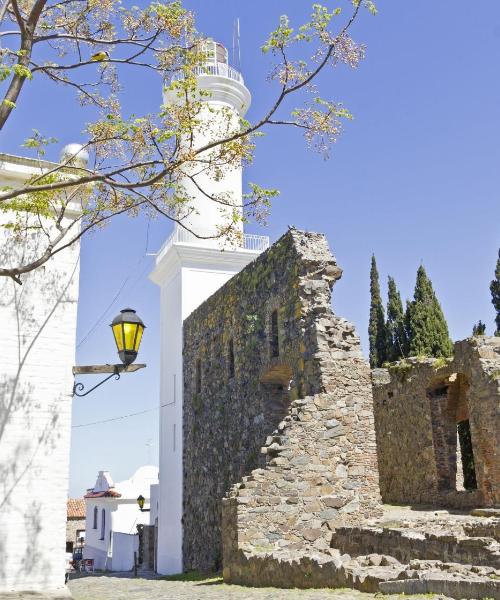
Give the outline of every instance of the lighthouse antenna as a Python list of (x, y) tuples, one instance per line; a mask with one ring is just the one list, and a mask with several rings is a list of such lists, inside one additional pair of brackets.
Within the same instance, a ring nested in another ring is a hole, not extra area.
[(240, 41), (240, 20), (238, 16), (237, 21), (237, 43), (238, 63), (237, 65), (238, 71), (241, 67), (241, 60)]
[(232, 45), (232, 56), (231, 58), (233, 66), (235, 63), (235, 48), (236, 28), (236, 21), (233, 25)]
[(240, 20), (238, 16), (234, 21), (233, 36), (232, 59), (233, 66), (239, 70), (241, 66), (240, 41)]

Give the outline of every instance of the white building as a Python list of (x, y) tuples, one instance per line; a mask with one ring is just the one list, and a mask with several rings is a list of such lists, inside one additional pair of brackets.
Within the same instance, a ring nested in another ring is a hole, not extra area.
[[(267, 237), (243, 235), (240, 248), (226, 247), (222, 252), (219, 240), (198, 238), (176, 225), (173, 233), (158, 253), (154, 270), (149, 277), (160, 287), (161, 321), (160, 404), (160, 463), (157, 560), (157, 571), (162, 574), (182, 573), (182, 524), (183, 452), (182, 326), (184, 319), (205, 300), (269, 246)], [(238, 127), (240, 117), (244, 116), (250, 105), (251, 97), (240, 73), (231, 68), (228, 63), (227, 50), (219, 44), (207, 42), (215, 45), (208, 55), (207, 62), (197, 78), (198, 88), (211, 93), (205, 98), (206, 107), (197, 118), (202, 120), (194, 136), (194, 146), (199, 148), (211, 140), (220, 139), (221, 131)], [(224, 227), (228, 216), (220, 206), (206, 195), (220, 194), (229, 199), (237, 210), (242, 211), (242, 165), (225, 169), (222, 178), (213, 177), (205, 171), (194, 176), (195, 182), (186, 177), (185, 187), (193, 200), (194, 208), (183, 222), (191, 231), (200, 236), (216, 235), (220, 227)], [(170, 93), (165, 96), (166, 104), (178, 101), (174, 94)], [(200, 170), (193, 167), (188, 175)]]
[(139, 538), (136, 526), (141, 524), (150, 525), (150, 511), (141, 512), (137, 503), (137, 499), (141, 494), (145, 499), (145, 508), (149, 508), (150, 487), (158, 483), (158, 467), (152, 466), (142, 466), (134, 473), (131, 478), (115, 485), (108, 471), (99, 471), (95, 485), (85, 494), (86, 506), (86, 526), (85, 545), (83, 553), (83, 558), (94, 559), (94, 569), (117, 571), (130, 571), (134, 565), (134, 554), (139, 548)]
[[(79, 244), (74, 244), (33, 272), (22, 276), (22, 286), (7, 277), (0, 277), (0, 321), (2, 333), (2, 356), (0, 370), (0, 593), (23, 590), (64, 593), (66, 524), (72, 393), (72, 368), (74, 364), (79, 274)], [(4, 154), (0, 154), (0, 186), (20, 187), (29, 179), (57, 166), (53, 163)], [(14, 240), (12, 235), (0, 226), (0, 266), (13, 265), (34, 249), (45, 235), (33, 232), (24, 243)], [(69, 206), (62, 222), (64, 227), (79, 214), (80, 207), (75, 203)], [(0, 221), (5, 224), (12, 215), (0, 212)], [(51, 225), (42, 219), (46, 228)]]

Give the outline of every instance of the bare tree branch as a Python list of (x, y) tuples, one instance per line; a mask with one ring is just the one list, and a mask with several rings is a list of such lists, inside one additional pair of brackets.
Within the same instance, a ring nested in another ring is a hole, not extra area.
[[(234, 223), (222, 228), (216, 236), (201, 236), (187, 227), (184, 218), (195, 210), (183, 195), (183, 182), (189, 180), (204, 197), (231, 210), (236, 209), (231, 198), (205, 190), (196, 177), (202, 173), (217, 179), (224, 170), (252, 158), (256, 134), (269, 126), (291, 126), (305, 131), (305, 137), (317, 135), (331, 144), (338, 132), (333, 123), (341, 112), (334, 104), (325, 102), (314, 114), (315, 122), (311, 124), (305, 118), (306, 110), (296, 118), (281, 117), (286, 100), (301, 90), (313, 88), (312, 83), (329, 63), (335, 64), (343, 50), (347, 32), (359, 13), (361, 2), (356, 3), (349, 19), (335, 36), (313, 22), (309, 25), (319, 48), (310, 60), (313, 66), (307, 69), (297, 68), (297, 61), (289, 61), (286, 40), (274, 48), (278, 66), (272, 78), (279, 79), (280, 85), (275, 100), (260, 119), (236, 129), (230, 120), (217, 134), (200, 145), (198, 133), (202, 102), (196, 93), (196, 77), (206, 63), (203, 53), (203, 43), (193, 29), (188, 35), (176, 32), (167, 18), (163, 23), (151, 7), (130, 10), (120, 27), (91, 7), (83, 0), (61, 0), (53, 4), (48, 0), (34, 0), (29, 13), (24, 15), (17, 0), (5, 0), (0, 8), (17, 24), (19, 31), (0, 32), (0, 36), (20, 36), (18, 52), (7, 48), (6, 54), (12, 66), (15, 55), (17, 61), (0, 109), (0, 130), (6, 122), (20, 95), (26, 80), (33, 73), (43, 73), (53, 81), (70, 86), (78, 92), (82, 103), (101, 107), (103, 116), (89, 125), (89, 140), (85, 146), (93, 155), (94, 167), (85, 169), (73, 168), (71, 156), (62, 164), (42, 169), (21, 188), (0, 193), (0, 203), (6, 211), (22, 205), (25, 198), (43, 198), (55, 217), (49, 220), (55, 232), (50, 233), (42, 217), (46, 213), (34, 210), (35, 226), (49, 239), (41, 254), (16, 266), (0, 268), (0, 275), (19, 280), (20, 276), (46, 263), (50, 258), (79, 240), (84, 233), (106, 222), (116, 215), (148, 208), (177, 223), (195, 236), (204, 239), (234, 234)], [(179, 94), (179, 104), (167, 106), (152, 117), (126, 118), (121, 116), (118, 99), (119, 80), (117, 75), (126, 65), (168, 74), (182, 71), (181, 79), (175, 78), (170, 89)], [(87, 197), (84, 215), (67, 222), (67, 206), (80, 194)], [(243, 205), (254, 210), (260, 201), (268, 202), (271, 195), (255, 185)], [(58, 54), (57, 61), (42, 64), (32, 55), (35, 45)], [(94, 52), (103, 48), (110, 50), (100, 62), (83, 58), (88, 50)], [(184, 216), (177, 219), (174, 202), (183, 207)], [(59, 64), (61, 56), (69, 56), (68, 64)], [(77, 70), (90, 65), (97, 67), (96, 72), (89, 69)], [(193, 174), (193, 164), (201, 168)]]

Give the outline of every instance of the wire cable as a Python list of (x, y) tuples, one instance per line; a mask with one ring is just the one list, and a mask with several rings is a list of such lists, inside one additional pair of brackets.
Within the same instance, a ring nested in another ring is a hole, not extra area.
[[(113, 298), (101, 315), (95, 322), (93, 325), (83, 337), (76, 345), (77, 349), (81, 347), (97, 329), (105, 318), (107, 314), (111, 309), (118, 299), (126, 286), (135, 273), (147, 254), (149, 243), (149, 237), (150, 219), (148, 219), (145, 240), (145, 245), (143, 254), (133, 268), (132, 272), (129, 273), (124, 280)], [(135, 284), (139, 278), (143, 275), (146, 269), (143, 269), (136, 278)]]
[(86, 427), (109, 422), (116, 421), (131, 417), (140, 415), (154, 411), (159, 409), (161, 407), (153, 407), (155, 408), (148, 409), (138, 412), (129, 414), (94, 422), (77, 425), (73, 425), (72, 428), (79, 428)]
[(81, 428), (111, 422), (120, 420), (144, 414), (158, 410), (162, 408), (174, 404), (171, 402), (169, 403), (160, 405), (149, 409), (145, 409), (145, 410), (107, 419), (97, 421), (93, 422), (76, 425), (72, 425), (72, 428)]

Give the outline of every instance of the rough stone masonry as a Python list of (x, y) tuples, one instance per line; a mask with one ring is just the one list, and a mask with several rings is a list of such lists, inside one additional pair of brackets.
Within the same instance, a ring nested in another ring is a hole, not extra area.
[[(374, 404), (381, 492), (384, 502), (408, 504), (430, 504), (460, 508), (500, 505), (500, 337), (477, 336), (455, 343), (453, 357), (449, 359), (413, 357), (373, 371)], [(463, 467), (468, 449), (470, 470), (474, 473), (467, 483)], [(460, 438), (460, 425), (467, 428), (469, 443)]]
[(184, 323), (184, 569), (212, 570), (222, 567), (222, 544), (224, 539), (224, 574), (227, 581), (252, 583), (250, 572), (245, 569), (244, 553), (282, 551), (328, 551), (332, 530), (338, 525), (354, 525), (381, 514), (370, 374), (369, 366), (361, 353), (359, 339), (350, 323), (334, 315), (331, 309), (331, 286), (342, 275), (323, 235), (293, 229), (200, 306)]

